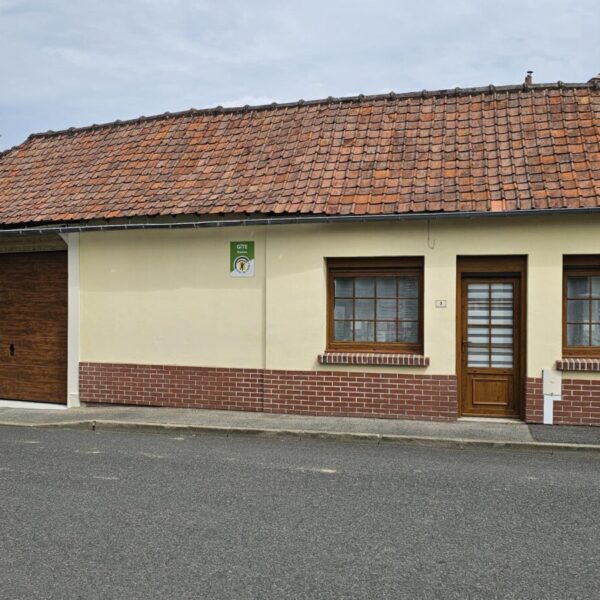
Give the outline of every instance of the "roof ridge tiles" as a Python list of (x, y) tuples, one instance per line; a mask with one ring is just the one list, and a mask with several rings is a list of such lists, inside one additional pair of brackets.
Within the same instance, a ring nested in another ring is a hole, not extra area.
[[(27, 139), (39, 138), (66, 135), (72, 135), (77, 133), (171, 118), (179, 118), (188, 116), (230, 114), (258, 111), (263, 111), (323, 105), (335, 103), (357, 103), (384, 100), (396, 101), (411, 98), (438, 98), (479, 94), (491, 94), (529, 91), (533, 92), (551, 89), (599, 89), (597, 79), (582, 83), (565, 83), (561, 81), (554, 83), (525, 84), (496, 86), (492, 84), (485, 86), (464, 88), (458, 87), (451, 89), (427, 90), (404, 92), (390, 92), (379, 94), (336, 97), (330, 96), (326, 98), (279, 103), (275, 102), (259, 105), (249, 105), (229, 107), (218, 106), (199, 109), (192, 108), (176, 112), (166, 112), (149, 116), (140, 116), (124, 120), (119, 119), (108, 122), (53, 131), (39, 132), (30, 134)], [(1, 156), (14, 149), (0, 151)]]

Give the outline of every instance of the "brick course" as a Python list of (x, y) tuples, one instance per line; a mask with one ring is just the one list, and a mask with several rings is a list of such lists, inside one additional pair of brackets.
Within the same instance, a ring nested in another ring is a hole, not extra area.
[[(600, 380), (584, 380), (562, 379), (562, 399), (554, 402), (554, 424), (585, 425), (593, 425), (600, 426)], [(543, 391), (541, 378), (528, 378), (527, 383), (526, 412), (526, 421), (530, 423), (543, 423)]]
[(429, 420), (455, 420), (457, 415), (455, 376), (408, 375), (399, 373), (364, 373), (313, 371), (291, 371), (98, 363), (80, 363), (80, 397), (82, 402), (94, 403), (218, 409), (306, 415), (372, 417)]
[(525, 414), (525, 421), (529, 423), (543, 423), (543, 399), (542, 378), (527, 378), (526, 383)]
[(556, 369), (562, 371), (577, 371), (600, 372), (600, 359), (590, 358), (563, 358), (556, 361), (555, 366)]
[(320, 364), (336, 364), (359, 365), (394, 366), (404, 366), (427, 367), (430, 363), (429, 357), (416, 354), (407, 354), (369, 353), (342, 352), (326, 352), (318, 355), (318, 360)]
[(563, 379), (562, 384), (562, 400), (554, 403), (554, 423), (559, 424), (592, 425), (600, 426), (600, 380), (583, 380)]
[[(291, 371), (99, 363), (80, 363), (80, 397), (82, 402), (91, 403), (198, 408), (325, 416), (347, 416), (449, 421), (458, 417), (456, 381), (455, 376), (410, 375), (399, 373), (378, 373), (315, 371)], [(554, 424), (600, 425), (600, 381), (563, 379), (562, 399), (554, 404)], [(526, 388), (526, 423), (539, 423), (543, 421), (542, 378), (528, 378)]]

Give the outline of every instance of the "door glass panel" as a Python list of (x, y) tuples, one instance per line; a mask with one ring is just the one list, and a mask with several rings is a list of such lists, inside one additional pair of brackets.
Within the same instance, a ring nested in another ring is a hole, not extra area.
[(468, 326), (468, 342), (475, 344), (484, 345), (488, 345), (490, 340), (489, 333), (489, 328), (484, 327)]
[(489, 367), (489, 353), (487, 348), (476, 348), (469, 346), (468, 353), (468, 363), (469, 367), (475, 367), (484, 368)]
[(511, 369), (513, 364), (514, 341), (513, 337), (514, 311), (513, 303), (514, 289), (512, 283), (468, 283), (467, 288), (467, 367), (480, 368), (496, 368)]

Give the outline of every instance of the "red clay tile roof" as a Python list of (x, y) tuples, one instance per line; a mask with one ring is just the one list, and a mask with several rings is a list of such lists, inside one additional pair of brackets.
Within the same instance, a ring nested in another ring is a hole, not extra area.
[(218, 214), (330, 215), (477, 211), (481, 212), (600, 207), (600, 87), (597, 79), (585, 84), (530, 85), (336, 99), (251, 108), (194, 111), (30, 136), (26, 142), (0, 156), (0, 224), (11, 225), (159, 215)]

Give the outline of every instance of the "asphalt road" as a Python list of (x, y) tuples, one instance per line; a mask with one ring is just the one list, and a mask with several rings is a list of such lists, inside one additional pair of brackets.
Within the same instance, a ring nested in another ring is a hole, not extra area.
[(520, 599), (567, 600), (600, 598), (600, 454), (521, 452), (506, 450), (454, 450), (322, 441), (302, 441), (245, 437), (190, 436), (1, 428), (0, 433), (0, 599), (262, 599), (423, 599)]

